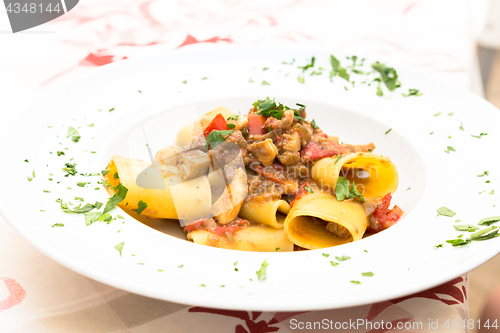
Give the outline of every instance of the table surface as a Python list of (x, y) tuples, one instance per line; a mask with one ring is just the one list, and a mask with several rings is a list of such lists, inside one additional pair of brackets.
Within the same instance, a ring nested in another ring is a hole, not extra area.
[[(476, 40), (484, 22), (487, 1), (452, 0), (344, 0), (223, 1), (109, 0), (82, 1), (71, 11), (54, 21), (22, 33), (11, 34), (7, 16), (0, 9), (0, 92), (0, 128), (10, 116), (49, 87), (107, 64), (129, 58), (140, 59), (195, 43), (208, 43), (214, 47), (223, 44), (238, 44), (309, 47), (313, 50), (327, 50), (373, 57), (379, 57), (416, 68), (455, 85), (472, 89), (474, 85)], [(284, 332), (293, 331), (295, 323), (327, 319), (344, 324), (357, 320), (372, 321), (355, 329), (350, 325), (344, 330), (354, 332), (400, 332), (396, 329), (377, 330), (376, 323), (387, 322), (413, 324), (412, 332), (433, 332), (428, 322), (468, 319), (467, 296), (467, 276), (460, 277), (446, 284), (418, 294), (394, 300), (354, 308), (300, 313), (227, 311), (175, 304), (131, 294), (97, 282), (71, 271), (41, 254), (15, 232), (0, 215), (0, 332), (191, 332)], [(452, 332), (468, 332), (467, 328), (459, 327)]]

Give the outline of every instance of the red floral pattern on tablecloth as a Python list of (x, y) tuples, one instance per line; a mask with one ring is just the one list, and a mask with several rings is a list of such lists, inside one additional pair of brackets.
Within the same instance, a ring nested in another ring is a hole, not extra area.
[(0, 278), (0, 281), (4, 281), (3, 282), (7, 288), (9, 295), (6, 299), (0, 301), (0, 313), (13, 307), (21, 303), (26, 296), (26, 292), (20, 284), (16, 280), (9, 278), (3, 277), (5, 278)]

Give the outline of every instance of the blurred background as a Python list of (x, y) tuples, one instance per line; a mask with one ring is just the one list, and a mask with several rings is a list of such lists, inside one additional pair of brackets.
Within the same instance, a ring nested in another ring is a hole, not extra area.
[[(141, 59), (168, 52), (193, 44), (204, 44), (208, 47), (230, 44), (294, 47), (322, 50), (382, 59), (394, 67), (401, 64), (423, 71), (434, 78), (474, 92), (500, 108), (500, 0), (279, 0), (275, 1), (255, 0), (81, 0), (73, 10), (53, 21), (20, 33), (12, 34), (6, 11), (0, 10), (0, 122), (4, 122), (13, 114), (24, 107), (31, 98), (64, 81), (92, 71), (101, 66), (127, 59)], [(500, 286), (500, 255), (470, 273), (469, 304), (471, 318), (478, 319), (488, 297), (495, 288)], [(6, 223), (0, 216), (0, 224)]]

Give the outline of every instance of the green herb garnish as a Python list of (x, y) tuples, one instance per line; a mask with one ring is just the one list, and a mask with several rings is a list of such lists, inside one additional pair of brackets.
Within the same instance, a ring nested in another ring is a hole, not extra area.
[(124, 242), (122, 242), (114, 246), (116, 250), (118, 250), (120, 254), (121, 257), (122, 255), (122, 251), (124, 244)]
[(212, 149), (219, 144), (225, 141), (225, 137), (226, 137), (234, 132), (233, 130), (222, 130), (220, 131), (216, 130), (212, 130), (207, 137), (206, 142), (206, 148), (208, 149), (212, 148)]
[(500, 221), (500, 216), (495, 216), (491, 217), (487, 217), (480, 220), (478, 224), (480, 225), (484, 225), (489, 226), (492, 224)]
[(139, 215), (143, 212), (146, 207), (147, 209), (147, 203), (146, 203), (141, 200), (140, 201), (138, 204), (138, 209), (134, 210), (132, 211), (134, 211)]
[(452, 217), (457, 214), (456, 213), (452, 211), (452, 210), (448, 208), (443, 206), (437, 210), (438, 214), (444, 216)]
[(116, 187), (117, 191), (108, 201), (104, 209), (103, 214), (115, 208), (117, 204), (118, 204), (124, 200), (127, 194), (128, 190), (126, 187), (124, 187), (121, 183)]
[(257, 271), (256, 270), (256, 274), (257, 276), (259, 281), (263, 281), (266, 280), (267, 276), (266, 275), (266, 269), (268, 265), (267, 260), (263, 260), (265, 261), (261, 264), (261, 268)]
[(409, 89), (409, 93), (407, 94), (402, 93), (403, 96), (406, 97), (415, 96), (419, 96), (424, 95), (418, 91), (420, 90), (414, 89)]

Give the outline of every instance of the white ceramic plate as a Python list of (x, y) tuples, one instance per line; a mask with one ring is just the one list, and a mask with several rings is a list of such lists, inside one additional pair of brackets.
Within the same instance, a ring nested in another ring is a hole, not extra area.
[[(476, 225), (481, 218), (500, 214), (498, 194), (490, 194), (500, 182), (498, 159), (500, 111), (471, 93), (453, 88), (403, 68), (397, 68), (403, 87), (390, 97), (377, 97), (375, 86), (361, 85), (359, 77), (355, 87), (337, 76), (331, 84), (327, 74), (305, 77), (305, 84), (298, 83), (296, 65), (305, 65), (313, 53), (309, 51), (236, 48), (187, 48), (150, 61), (126, 61), (99, 69), (87, 76), (55, 89), (12, 120), (0, 134), (3, 156), (1, 165), (0, 212), (18, 232), (43, 253), (73, 270), (101, 282), (132, 292), (169, 301), (226, 309), (277, 311), (308, 310), (347, 307), (391, 299), (434, 287), (469, 271), (496, 255), (500, 249), (500, 238), (470, 244), (462, 248), (453, 248), (444, 241), (468, 233), (454, 231), (455, 220)], [(83, 215), (64, 214), (55, 200), (61, 197), (64, 202), (81, 196), (88, 202), (106, 202), (108, 196), (97, 182), (101, 177), (64, 176), (64, 163), (75, 163), (79, 173), (100, 172), (114, 154), (149, 160), (148, 144), (153, 153), (159, 148), (173, 143), (177, 131), (186, 120), (220, 105), (244, 113), (255, 100), (274, 96), (284, 104), (293, 105), (297, 102), (307, 105), (308, 119), (314, 118), (324, 131), (350, 143), (374, 142), (379, 153), (389, 156), (399, 169), (400, 183), (393, 201), (405, 211), (404, 219), (388, 230), (363, 240), (334, 248), (290, 253), (256, 253), (225, 250), (197, 245), (184, 240), (174, 223), (158, 221), (146, 226), (116, 209), (112, 215), (123, 214), (125, 219), (85, 226)], [(264, 260), (269, 262), (266, 281), (257, 281), (256, 272)], [(82, 136), (76, 144), (66, 137), (69, 125), (75, 127)], [(457, 213), (454, 217), (437, 216), (436, 210), (444, 205)], [(329, 68), (329, 54), (316, 52), (317, 64)], [(402, 98), (409, 88), (421, 89), (423, 96)], [(329, 262), (342, 254), (352, 258), (335, 267)], [(122, 242), (124, 246), (121, 257), (114, 246)], [(361, 272), (374, 272), (374, 277), (362, 277)], [(297, 59), (294, 65), (281, 64), (293, 58)], [(36, 176), (30, 183), (27, 179), (34, 169)], [(80, 182), (92, 182), (83, 188), (76, 185)], [(480, 139), (470, 136), (488, 132)], [(50, 227), (56, 223), (63, 223), (65, 227)], [(446, 153), (448, 145), (457, 150)], [(477, 177), (487, 170), (490, 176)], [(264, 79), (271, 85), (260, 85)], [(345, 66), (349, 62), (339, 56)]]

